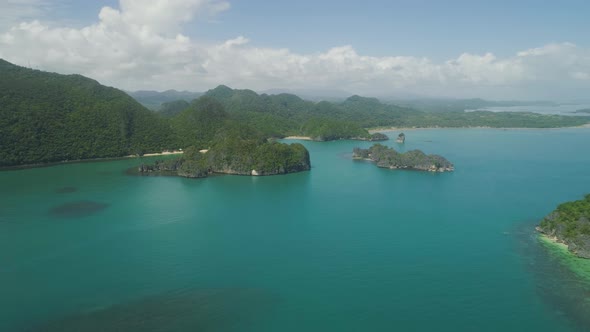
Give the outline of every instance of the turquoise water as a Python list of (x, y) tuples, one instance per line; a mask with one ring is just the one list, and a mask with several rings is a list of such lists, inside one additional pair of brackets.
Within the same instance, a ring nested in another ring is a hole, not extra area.
[(407, 131), (405, 149), (419, 148), (428, 153), (439, 153), (455, 163), (455, 173), (436, 174), (380, 169), (367, 162), (350, 160), (353, 146), (369, 147), (370, 143), (345, 141), (324, 143), (303, 142), (310, 151), (314, 168), (310, 172), (270, 177), (222, 176), (199, 180), (170, 177), (127, 176), (124, 170), (139, 163), (135, 160), (72, 164), (52, 167), (0, 172), (0, 331), (411, 331), (583, 331), (589, 328), (588, 283), (570, 272), (555, 254), (535, 239), (534, 224), (561, 202), (580, 198), (590, 191), (590, 129), (533, 130), (464, 129)]

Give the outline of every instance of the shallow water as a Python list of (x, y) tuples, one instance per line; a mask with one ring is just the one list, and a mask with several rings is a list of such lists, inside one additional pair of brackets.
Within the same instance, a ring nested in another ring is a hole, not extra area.
[[(353, 146), (370, 147), (370, 142), (303, 142), (311, 152), (313, 168), (310, 172), (270, 177), (222, 176), (197, 180), (168, 177), (126, 176), (127, 169), (140, 163), (136, 160), (73, 164), (53, 167), (0, 172), (0, 331), (62, 331), (93, 330), (158, 331), (392, 331), (523, 331), (584, 331), (590, 326), (586, 301), (589, 287), (583, 275), (569, 268), (568, 258), (543, 245), (534, 234), (534, 224), (562, 201), (578, 199), (590, 191), (590, 148), (590, 129), (534, 130), (406, 130), (406, 144), (386, 143), (402, 150), (418, 148), (447, 157), (457, 166), (454, 173), (436, 174), (375, 168), (371, 163), (350, 160)], [(81, 216), (65, 217), (50, 212), (64, 207), (84, 212)], [(75, 186), (76, 192), (57, 194), (56, 189)]]

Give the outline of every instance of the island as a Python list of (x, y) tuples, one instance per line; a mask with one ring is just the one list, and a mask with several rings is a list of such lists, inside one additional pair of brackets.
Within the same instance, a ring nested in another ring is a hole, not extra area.
[(367, 160), (376, 163), (377, 167), (393, 169), (403, 169), (436, 172), (447, 172), (454, 171), (454, 165), (445, 158), (438, 155), (427, 155), (423, 152), (419, 150), (414, 150), (403, 153), (397, 152), (394, 148), (389, 148), (380, 144), (375, 144), (368, 149), (353, 148), (353, 159), (360, 160)]
[(238, 140), (230, 142), (224, 142), (206, 150), (200, 150), (193, 146), (186, 149), (182, 157), (165, 160), (158, 160), (151, 164), (142, 164), (137, 168), (140, 175), (173, 175), (190, 178), (203, 178), (213, 174), (226, 174), (256, 176), (279, 175), (310, 170), (311, 166), (309, 152), (303, 145), (298, 143), (288, 144), (273, 142), (258, 142), (254, 140)]
[(581, 200), (573, 201), (560, 204), (556, 209), (544, 218), (536, 228), (538, 232), (555, 242), (567, 245), (569, 251), (581, 258), (590, 258), (590, 193)]
[(583, 113), (590, 114), (590, 108), (586, 108), (584, 109), (580, 109), (575, 111), (574, 113)]

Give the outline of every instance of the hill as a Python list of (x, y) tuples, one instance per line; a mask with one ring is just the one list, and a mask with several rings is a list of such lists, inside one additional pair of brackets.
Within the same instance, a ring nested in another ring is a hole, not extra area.
[(24, 68), (0, 59), (0, 166), (10, 166), (95, 158), (118, 157), (136, 153), (160, 152), (164, 149), (173, 147), (171, 128), (167, 123), (142, 106), (125, 93), (117, 89), (104, 86), (93, 80), (79, 75), (63, 75)]
[(144, 90), (139, 90), (141, 91), (127, 92), (127, 93), (145, 107), (154, 111), (161, 111), (163, 104), (179, 100), (183, 100), (189, 102), (200, 97), (204, 93), (197, 92), (183, 91), (169, 90), (161, 92), (156, 91)]

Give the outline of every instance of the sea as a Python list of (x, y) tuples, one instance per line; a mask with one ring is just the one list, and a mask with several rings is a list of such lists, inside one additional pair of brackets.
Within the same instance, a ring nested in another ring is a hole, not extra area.
[[(316, 142), (300, 141), (310, 152), (313, 168), (307, 172), (269, 177), (220, 176), (198, 179), (163, 176), (140, 176), (131, 170), (156, 158), (77, 163), (0, 172), (0, 331), (130, 331), (280, 331), (590, 331), (590, 264), (539, 238), (534, 227), (561, 202), (579, 199), (590, 192), (590, 128), (510, 130), (512, 129), (406, 129), (406, 143), (399, 144), (392, 140), (381, 143), (403, 152), (416, 149), (446, 157), (455, 164), (455, 172), (443, 173), (382, 169), (367, 161), (353, 161), (351, 154), (353, 147), (368, 147), (374, 143), (355, 141)], [(392, 138), (401, 131), (386, 132)]]

